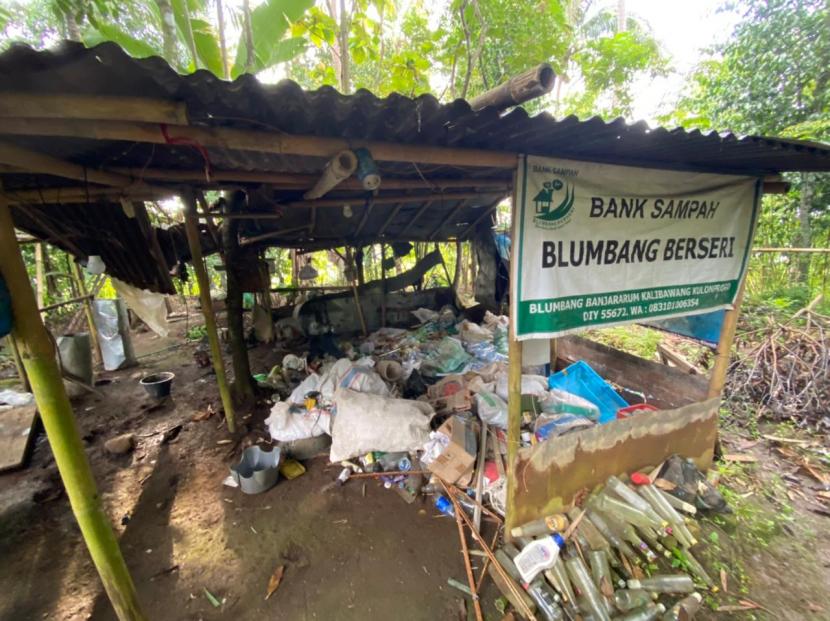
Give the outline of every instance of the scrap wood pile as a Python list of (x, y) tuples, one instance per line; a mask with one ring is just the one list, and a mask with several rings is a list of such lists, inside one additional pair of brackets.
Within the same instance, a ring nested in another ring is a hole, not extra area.
[(728, 403), (739, 412), (748, 414), (755, 413), (777, 421), (790, 420), (803, 427), (830, 428), (828, 405), (830, 399), (830, 319), (813, 311), (812, 304), (784, 322), (769, 317), (764, 327), (746, 332), (740, 337), (743, 341), (729, 370), (726, 394)]

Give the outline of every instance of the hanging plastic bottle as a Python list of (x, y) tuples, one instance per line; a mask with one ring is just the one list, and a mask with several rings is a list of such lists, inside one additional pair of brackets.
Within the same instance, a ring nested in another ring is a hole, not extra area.
[(569, 523), (567, 516), (560, 514), (554, 514), (511, 529), (511, 535), (514, 537), (532, 537), (551, 534), (549, 533), (562, 532), (568, 527)]
[(650, 519), (658, 524), (663, 528), (669, 524), (668, 520), (657, 512), (647, 501), (615, 476), (612, 476), (607, 479), (606, 489), (611, 491), (627, 503), (645, 513)]
[(621, 589), (614, 592), (614, 604), (619, 611), (624, 612), (645, 606), (652, 602), (653, 596), (645, 590), (637, 589)]
[(701, 607), (702, 599), (701, 594), (695, 592), (678, 602), (666, 612), (661, 621), (691, 621)]
[(665, 593), (692, 593), (695, 589), (692, 578), (685, 574), (667, 574), (665, 575), (655, 575), (647, 578), (628, 580), (627, 584), (629, 589), (643, 589), (650, 592)]
[(605, 604), (599, 592), (593, 583), (587, 569), (578, 555), (574, 555), (569, 558), (565, 559), (564, 563), (573, 584), (582, 596), (580, 602), (587, 608), (584, 612), (593, 616), (596, 621), (610, 621), (610, 616), (607, 611)]
[(565, 543), (564, 539), (557, 532), (543, 538), (533, 541), (522, 549), (514, 560), (524, 582), (529, 583), (541, 572), (552, 567)]
[(667, 610), (664, 605), (660, 603), (657, 604), (651, 603), (643, 607), (632, 611), (631, 611), (624, 615), (615, 619), (615, 621), (654, 621)]

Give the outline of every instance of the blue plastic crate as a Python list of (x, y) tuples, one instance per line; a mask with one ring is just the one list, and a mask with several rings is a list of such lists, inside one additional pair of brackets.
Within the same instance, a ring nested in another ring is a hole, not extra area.
[(0, 275), (0, 338), (10, 333), (12, 326), (12, 320), (11, 297), (5, 282)]
[(566, 391), (581, 397), (597, 405), (600, 411), (600, 416), (598, 422), (602, 424), (615, 420), (618, 409), (629, 405), (600, 375), (595, 372), (589, 364), (583, 361), (578, 361), (549, 377), (549, 387)]

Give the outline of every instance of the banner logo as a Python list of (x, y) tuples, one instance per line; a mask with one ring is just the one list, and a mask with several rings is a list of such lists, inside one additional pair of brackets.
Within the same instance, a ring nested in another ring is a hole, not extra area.
[(534, 224), (538, 227), (544, 229), (557, 229), (562, 227), (570, 220), (574, 202), (574, 186), (559, 179), (543, 182), (543, 187), (532, 200), (535, 206)]

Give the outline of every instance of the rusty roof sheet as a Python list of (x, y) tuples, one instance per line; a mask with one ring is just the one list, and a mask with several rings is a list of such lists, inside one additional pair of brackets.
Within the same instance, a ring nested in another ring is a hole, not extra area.
[[(411, 98), (396, 93), (381, 99), (363, 89), (347, 97), (329, 86), (307, 92), (291, 80), (268, 86), (249, 75), (228, 83), (205, 71), (180, 76), (161, 58), (133, 59), (114, 44), (107, 43), (89, 49), (69, 41), (48, 52), (15, 45), (0, 55), (0, 92), (146, 97), (184, 102), (191, 125), (286, 132), (291, 134), (422, 145), (486, 149), (657, 168), (752, 175), (761, 175), (793, 170), (830, 171), (830, 145), (772, 138), (648, 127), (647, 123), (570, 117), (556, 119), (547, 113), (531, 117), (520, 106), (504, 114), (489, 108), (474, 113), (463, 99), (443, 104), (430, 94)], [(312, 209), (281, 206), (301, 198), (303, 191), (256, 183), (236, 183), (249, 192), (249, 210), (284, 215), (279, 219), (243, 221), (240, 235), (261, 244), (320, 248), (402, 238), (439, 241), (471, 236), (473, 223), (487, 223), (487, 216), (507, 193), (512, 177), (511, 170), (469, 166), (431, 166), (402, 162), (378, 162), (383, 179), (424, 180), (423, 187), (398, 191), (400, 202), (369, 205), (364, 194), (335, 190), (325, 198), (340, 198), (352, 207), (353, 216), (347, 218), (341, 204)], [(187, 144), (149, 144), (110, 140), (23, 135), (3, 137), (8, 142), (93, 168), (120, 168), (183, 171), (216, 170), (320, 174), (325, 158), (256, 152), (215, 147), (202, 150)], [(5, 190), (84, 185), (47, 175), (2, 173)], [(468, 186), (464, 199), (454, 199), (458, 191), (437, 191), (427, 180), (436, 178), (504, 181), (502, 188)], [(51, 209), (39, 214), (57, 229), (67, 229), (78, 216), (77, 210)], [(139, 286), (153, 285), (153, 278), (134, 265), (125, 279)], [(84, 223), (105, 239), (115, 223), (104, 217)], [(146, 244), (132, 246), (125, 238), (132, 264), (150, 260)], [(31, 233), (38, 231), (20, 216), (19, 223)]]

